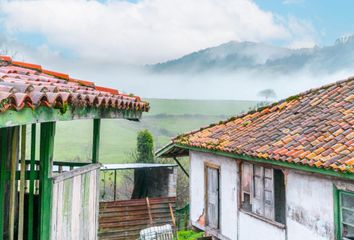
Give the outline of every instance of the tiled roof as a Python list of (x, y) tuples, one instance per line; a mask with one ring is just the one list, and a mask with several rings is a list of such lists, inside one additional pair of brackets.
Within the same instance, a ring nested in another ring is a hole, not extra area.
[(183, 145), (238, 154), (243, 154), (253, 157), (306, 165), (313, 167), (331, 169), (337, 171), (354, 173), (354, 133), (353, 129), (354, 123), (353, 109), (354, 105), (354, 77), (346, 80), (338, 82), (305, 92), (256, 111), (215, 124), (203, 129), (182, 135), (174, 139), (173, 142)]
[(74, 106), (91, 106), (99, 108), (111, 108), (124, 110), (145, 111), (149, 111), (149, 103), (141, 101), (140, 97), (123, 94), (117, 90), (104, 87), (97, 86), (92, 82), (81, 80), (71, 78), (68, 74), (56, 72), (44, 69), (39, 65), (28, 63), (13, 61), (10, 57), (4, 56), (0, 56), (0, 113), (10, 109), (20, 110), (25, 107), (35, 108), (39, 106), (43, 106), (59, 108), (66, 104)]

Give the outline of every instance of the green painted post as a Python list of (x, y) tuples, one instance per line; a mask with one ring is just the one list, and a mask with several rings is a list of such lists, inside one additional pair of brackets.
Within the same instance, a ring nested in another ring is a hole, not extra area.
[(93, 122), (93, 139), (92, 156), (92, 163), (98, 163), (99, 161), (99, 149), (100, 137), (100, 133), (101, 119), (94, 119)]
[(341, 234), (340, 219), (340, 215), (339, 210), (340, 212), (340, 205), (339, 201), (340, 197), (340, 193), (336, 186), (333, 186), (333, 199), (334, 207), (333, 205), (334, 213), (334, 221), (335, 233), (336, 239), (341, 239)]
[(18, 208), (18, 231), (17, 235), (18, 235), (17, 239), (19, 240), (23, 240), (24, 238), (24, 215), (25, 209), (24, 211), (25, 205), (25, 190), (26, 180), (25, 176), (26, 170), (26, 132), (27, 128), (26, 125), (22, 125), (21, 128), (21, 145), (20, 152), (21, 150), (20, 159), (21, 159), (20, 164), (20, 192)]
[(19, 130), (19, 126), (15, 126), (13, 130), (11, 144), (11, 154), (10, 175), (10, 181), (9, 202), (9, 240), (11, 240), (15, 239), (15, 221), (16, 201), (16, 191), (17, 193), (16, 184), (16, 180), (17, 182), (16, 175), (17, 164), (18, 152)]
[(55, 122), (49, 122), (45, 123), (41, 123), (40, 134), (40, 227), (40, 239), (45, 240), (50, 239), (51, 221), (51, 214), (52, 192), (52, 182), (51, 177), (53, 157), (54, 144), (55, 126)]
[(35, 161), (36, 151), (35, 153), (36, 147), (36, 124), (32, 124), (31, 131), (31, 142), (30, 163), (30, 171), (29, 192), (28, 213), (28, 240), (33, 240), (33, 224), (34, 216), (33, 212), (34, 200), (34, 195), (35, 167)]
[(4, 226), (4, 209), (5, 193), (6, 173), (6, 163), (8, 159), (8, 128), (1, 128), (1, 145), (0, 166), (0, 240), (3, 240)]

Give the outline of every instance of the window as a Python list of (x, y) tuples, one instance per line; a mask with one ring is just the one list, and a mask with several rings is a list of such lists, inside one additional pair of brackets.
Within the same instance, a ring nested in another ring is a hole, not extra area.
[(339, 196), (340, 196), (339, 202), (340, 204), (340, 226), (342, 238), (340, 239), (346, 240), (350, 240), (354, 239), (354, 193), (344, 192), (341, 191)]
[(247, 211), (274, 221), (284, 224), (285, 222), (285, 193), (284, 176), (281, 170), (278, 170), (248, 163), (242, 163), (241, 190), (241, 208)]

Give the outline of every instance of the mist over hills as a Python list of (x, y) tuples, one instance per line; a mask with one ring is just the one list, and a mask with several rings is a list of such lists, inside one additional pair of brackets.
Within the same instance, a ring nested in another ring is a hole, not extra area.
[(165, 62), (147, 66), (148, 69), (154, 73), (203, 73), (213, 71), (239, 72), (250, 71), (264, 72), (273, 74), (284, 73), (294, 73), (300, 71), (308, 71), (314, 73), (331, 73), (347, 69), (353, 69), (354, 65), (354, 35), (350, 36), (338, 38), (333, 45), (329, 46), (321, 47), (316, 46), (312, 48), (293, 49), (269, 45), (264, 43), (246, 42), (240, 42), (232, 41), (218, 46), (205, 49), (189, 54), (177, 59)]

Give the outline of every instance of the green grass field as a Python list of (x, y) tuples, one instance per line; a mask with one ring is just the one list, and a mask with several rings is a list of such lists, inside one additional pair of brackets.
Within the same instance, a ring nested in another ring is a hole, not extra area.
[[(248, 110), (256, 105), (256, 102), (250, 101), (230, 101), (192, 100), (177, 100), (149, 99), (151, 110), (149, 113), (144, 114), (140, 122), (133, 122), (125, 120), (102, 120), (101, 131), (101, 136), (100, 161), (104, 163), (120, 163), (132, 161), (129, 155), (135, 150), (136, 138), (137, 132), (142, 129), (149, 129), (154, 136), (155, 142), (155, 148), (157, 149), (168, 143), (172, 137), (187, 131), (198, 129), (211, 123), (219, 121)], [(84, 120), (79, 121), (61, 122), (57, 123), (54, 158), (57, 160), (70, 161), (77, 159), (84, 161), (90, 159), (91, 154), (92, 136), (92, 121)]]

